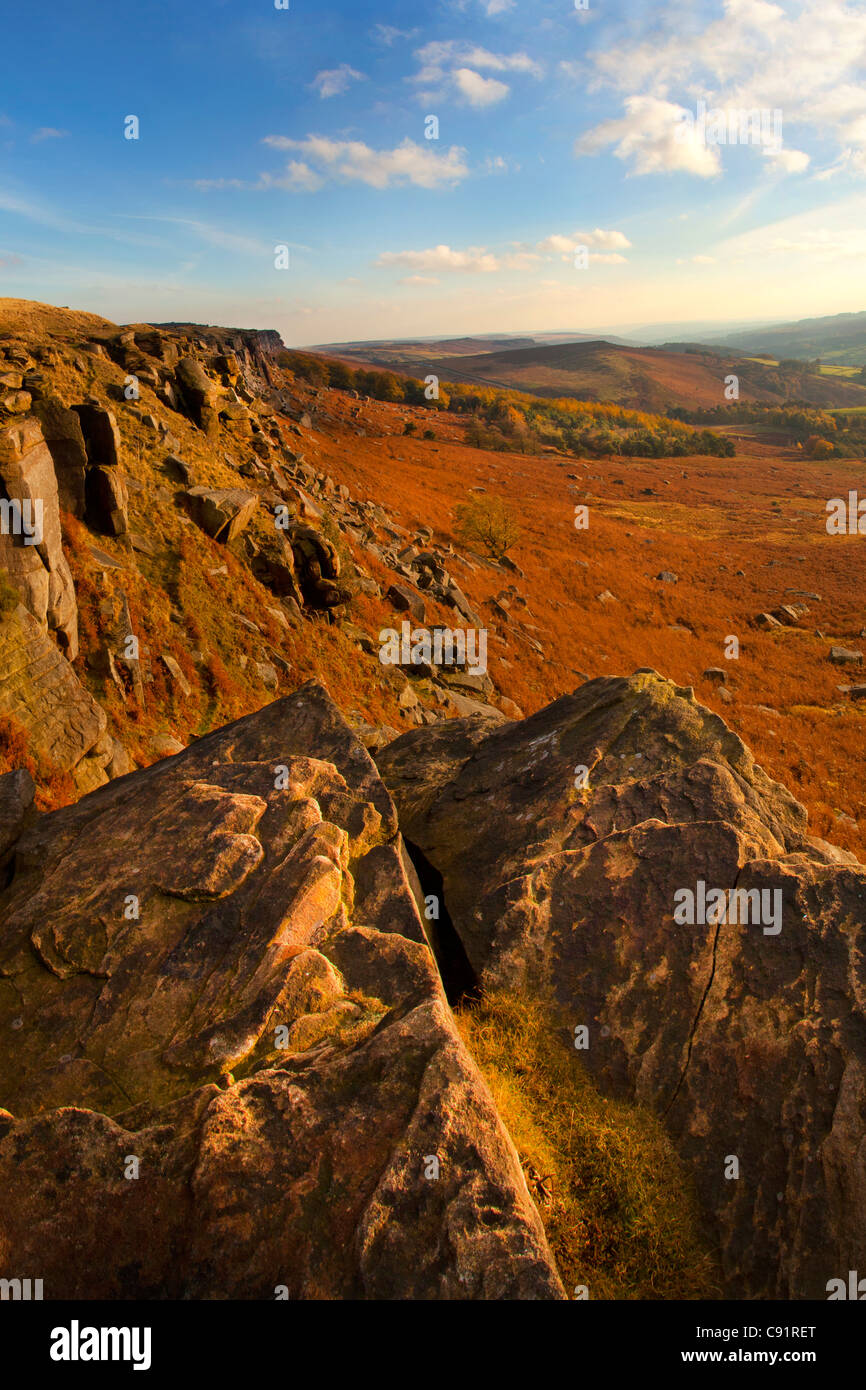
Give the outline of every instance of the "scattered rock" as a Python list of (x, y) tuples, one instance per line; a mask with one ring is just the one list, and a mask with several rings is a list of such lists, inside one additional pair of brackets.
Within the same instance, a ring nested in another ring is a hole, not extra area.
[(421, 596), (412, 589), (405, 585), (397, 583), (390, 586), (386, 593), (386, 599), (396, 609), (400, 612), (409, 612), (417, 622), (423, 623), (425, 619), (425, 606)]
[(185, 494), (193, 521), (210, 536), (226, 544), (232, 541), (246, 528), (257, 508), (259, 499), (256, 494), (237, 489), (210, 489), (200, 485), (189, 490)]

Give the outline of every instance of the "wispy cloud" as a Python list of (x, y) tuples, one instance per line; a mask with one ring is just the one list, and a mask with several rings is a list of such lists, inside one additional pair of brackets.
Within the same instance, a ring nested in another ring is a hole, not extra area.
[(366, 75), (353, 68), (348, 63), (342, 63), (337, 68), (319, 71), (310, 85), (313, 89), (317, 90), (321, 98), (326, 99), (342, 94), (348, 89), (352, 82), (366, 80)]
[(221, 225), (217, 226), (197, 219), (168, 214), (122, 214), (128, 220), (140, 222), (150, 222), (183, 228), (201, 242), (238, 255), (262, 258), (273, 254), (273, 245), (256, 238), (231, 232)]
[(372, 35), (380, 42), (390, 47), (400, 39), (407, 40), (415, 37), (419, 32), (417, 28), (403, 30), (393, 26), (377, 23)]
[(31, 143), (38, 143), (46, 140), (55, 139), (60, 139), (68, 137), (70, 133), (68, 130), (50, 127), (41, 127), (31, 134), (30, 139)]

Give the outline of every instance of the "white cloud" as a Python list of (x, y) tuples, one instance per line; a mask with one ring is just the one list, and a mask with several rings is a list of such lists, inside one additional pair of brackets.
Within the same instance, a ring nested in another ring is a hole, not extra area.
[(566, 261), (571, 260), (574, 251), (579, 247), (585, 247), (593, 252), (592, 260), (597, 261), (609, 260), (611, 263), (624, 262), (625, 258), (619, 255), (605, 256), (601, 252), (615, 252), (630, 248), (631, 244), (622, 232), (612, 229), (596, 228), (592, 231), (582, 232), (578, 231), (570, 235), (554, 234), (537, 243), (537, 250), (543, 253), (559, 255)]
[(617, 158), (629, 162), (631, 172), (638, 174), (685, 172), (705, 178), (716, 176), (721, 168), (718, 148), (704, 143), (696, 124), (683, 125), (687, 110), (671, 102), (650, 96), (631, 96), (624, 102), (626, 115), (603, 122), (577, 139), (574, 146), (576, 154), (594, 155), (611, 145)]
[(694, 254), (691, 259), (693, 264), (704, 265), (716, 264), (716, 258), (705, 254)]
[[(634, 100), (670, 102), (672, 93), (706, 101), (708, 106), (728, 109), (781, 111), (785, 127), (805, 127), (819, 139), (833, 138), (841, 152), (838, 167), (866, 174), (866, 89), (861, 80), (866, 53), (866, 7), (847, 0), (789, 0), (784, 6), (761, 0), (723, 0), (722, 14), (683, 33), (683, 12), (680, 0), (670, 0), (662, 10), (653, 9), (643, 37), (612, 45), (590, 55), (595, 87), (608, 86), (627, 94), (618, 155), (631, 158), (634, 173), (655, 173), (677, 169), (707, 177), (721, 161), (700, 148), (671, 150), (662, 130), (642, 138), (634, 123)], [(797, 173), (806, 169), (804, 152), (791, 149), (776, 162), (780, 172)], [(584, 138), (604, 143), (601, 126)], [(615, 137), (615, 123), (607, 122), (607, 130)]]
[[(570, 261), (574, 250), (578, 245), (600, 248), (592, 250), (590, 259), (593, 264), (625, 264), (627, 259), (611, 247), (629, 247), (629, 243), (622, 233), (597, 229), (593, 232), (567, 237), (554, 235), (537, 244), (535, 250), (524, 243), (511, 242), (511, 250), (499, 254), (485, 247), (471, 247), (459, 251), (443, 244), (424, 249), (381, 253), (375, 264), (380, 267), (401, 266), (416, 272), (451, 272), (490, 273), (502, 271), (533, 271), (550, 259), (550, 252), (561, 253), (563, 261)], [(413, 275), (402, 283), (420, 283)]]
[(69, 130), (47, 127), (41, 127), (30, 136), (31, 143), (37, 143), (49, 139), (55, 139), (64, 138), (69, 135)]
[(514, 0), (480, 0), (481, 6), (488, 17), (494, 17), (511, 9), (514, 8)]
[[(465, 151), (455, 145), (442, 155), (407, 138), (394, 149), (376, 150), (361, 141), (335, 140), (325, 136), (309, 135), (302, 140), (281, 136), (267, 136), (263, 142), (273, 148), (298, 150), (303, 156), (302, 162), (291, 161), (289, 177), (296, 179), (319, 178), (319, 186), (328, 178), (361, 182), (378, 189), (407, 184), (432, 189), (455, 184), (467, 176), (469, 171), (464, 159)], [(285, 186), (279, 178), (269, 177), (267, 186)]]
[(419, 271), (478, 272), (488, 273), (500, 269), (500, 261), (484, 247), (473, 247), (463, 251), (455, 250), (443, 243), (434, 247), (419, 251), (386, 252), (381, 254), (376, 262), (377, 266), (384, 267), (395, 265)]
[(509, 86), (492, 77), (486, 78), (469, 68), (462, 67), (455, 70), (454, 79), (457, 89), (472, 106), (483, 108), (497, 103), (509, 95)]
[[(444, 100), (456, 95), (467, 96), (466, 85), (470, 84), (474, 92), (480, 92), (481, 72), (512, 73), (532, 76), (538, 79), (544, 75), (542, 66), (522, 51), (509, 54), (495, 53), (479, 45), (469, 44), (456, 40), (437, 40), (427, 44), (414, 53), (421, 67), (409, 80), (420, 88), (418, 95), (420, 101), (427, 103)], [(489, 105), (505, 96), (508, 90), (506, 84), (497, 82), (487, 90), (498, 93), (491, 100), (474, 102), (475, 105)], [(472, 78), (465, 77), (467, 71), (471, 72)]]
[(802, 151), (784, 148), (777, 151), (769, 150), (765, 151), (766, 158), (784, 173), (802, 173), (808, 168), (810, 161), (810, 156)]
[(410, 275), (401, 279), (400, 283), (407, 285), (435, 285), (439, 284), (438, 278), (430, 276), (418, 275)]
[(365, 75), (346, 63), (342, 63), (334, 69), (320, 71), (313, 80), (310, 86), (318, 91), (321, 98), (326, 99), (344, 93), (353, 81), (366, 80)]

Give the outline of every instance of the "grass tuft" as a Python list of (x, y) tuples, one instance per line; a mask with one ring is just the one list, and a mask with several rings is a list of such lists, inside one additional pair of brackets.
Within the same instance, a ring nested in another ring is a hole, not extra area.
[(518, 1151), (528, 1185), (543, 1220), (551, 1249), (569, 1297), (578, 1285), (586, 1285), (591, 1299), (686, 1300), (721, 1296), (720, 1275), (701, 1221), (690, 1178), (658, 1119), (636, 1105), (602, 1097), (575, 1054), (564, 1042), (567, 1032), (546, 1004), (499, 990), (456, 1012), (461, 1035), (481, 1070)]

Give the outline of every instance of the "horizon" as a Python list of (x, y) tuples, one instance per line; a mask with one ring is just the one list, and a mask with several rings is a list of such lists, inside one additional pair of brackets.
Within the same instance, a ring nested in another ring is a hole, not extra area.
[[(117, 322), (180, 320), (276, 328), (289, 345), (478, 334), (553, 332), (627, 336), (658, 323), (787, 322), (848, 312), (864, 295), (866, 132), (866, 11), (842, 0), (725, 0), (721, 10), (702, 0), (687, 14), (669, 2), (656, 9), (621, 2), (577, 10), (572, 0), (539, 0), (530, 11), (515, 0), (441, 0), (421, 22), (392, 0), (370, 11), (339, 3), (320, 11), (224, 0), (180, 14), (167, 0), (155, 0), (140, 27), (105, 0), (91, 0), (74, 13), (14, 14), (6, 20), (7, 81), (0, 113), (0, 266), (3, 295), (86, 308)], [(750, 124), (747, 114), (773, 115), (775, 134)], [(39, 51), (41, 81), (33, 84), (26, 56)], [(580, 327), (550, 329), (554, 314)]]

